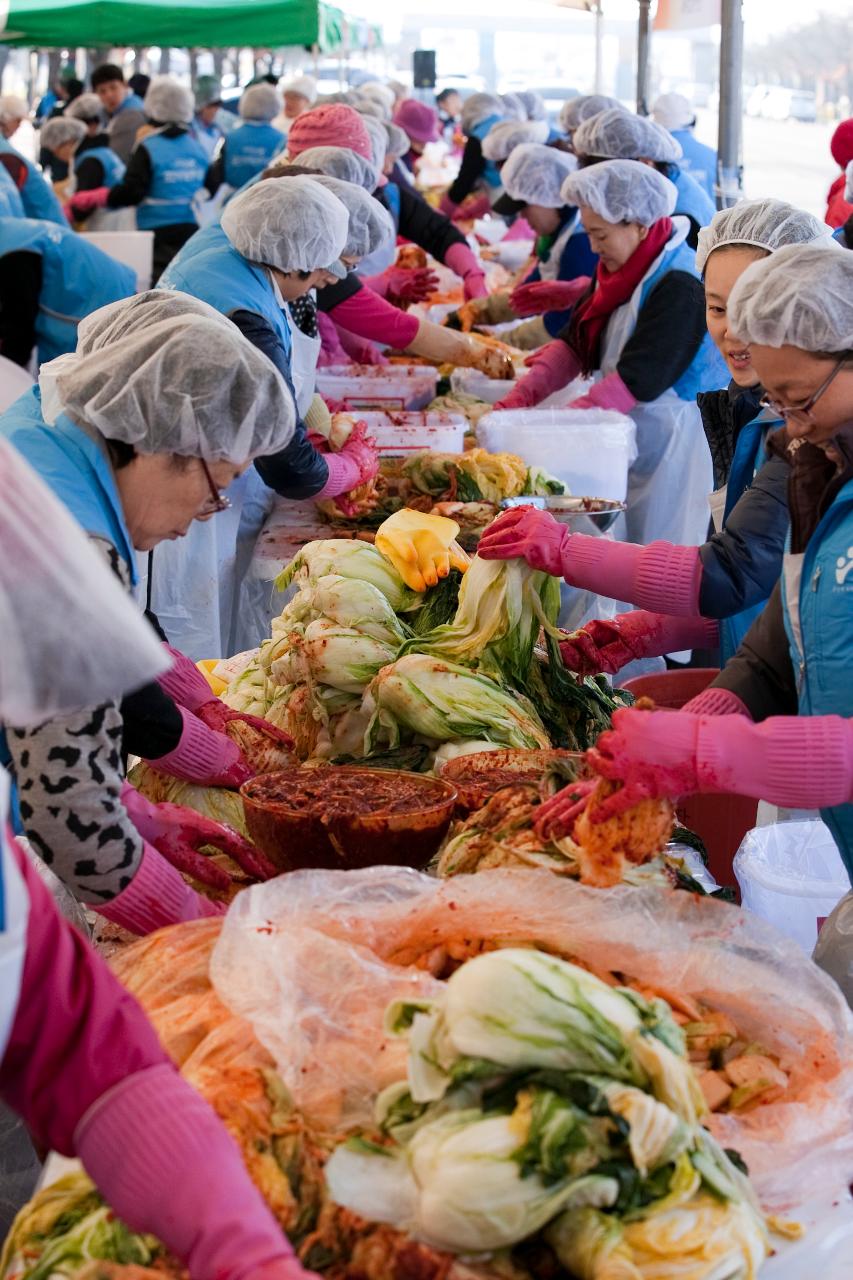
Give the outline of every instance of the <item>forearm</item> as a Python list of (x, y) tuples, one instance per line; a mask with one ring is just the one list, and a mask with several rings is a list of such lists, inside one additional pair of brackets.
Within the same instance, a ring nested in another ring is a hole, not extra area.
[(315, 450), (308, 439), (304, 424), (300, 421), (292, 439), (285, 449), (276, 454), (256, 459), (255, 466), (264, 483), (283, 497), (298, 500), (317, 496), (327, 485), (329, 478), (329, 468), (323, 456)]
[(570, 585), (626, 602), (655, 613), (691, 618), (699, 615), (698, 602), (702, 568), (697, 548), (657, 541), (646, 546), (613, 541), (588, 535), (572, 535), (563, 556), (564, 578)]
[(478, 356), (482, 354), (483, 348), (476, 340), (460, 332), (436, 325), (426, 320), (420, 320), (415, 338), (410, 341), (405, 349), (409, 353), (427, 358), (439, 364), (451, 364), (468, 367), (476, 364)]
[(336, 325), (363, 338), (383, 343), (398, 350), (405, 350), (417, 336), (421, 324), (416, 317), (395, 307), (369, 289), (361, 288), (356, 293), (337, 305), (328, 313)]
[[(755, 725), (743, 716), (728, 716), (703, 719), (699, 729), (698, 755), (700, 780), (706, 790), (746, 794), (773, 804), (794, 808), (821, 808), (850, 803), (853, 798), (853, 722), (840, 716), (778, 716)], [(746, 770), (742, 764), (745, 758), (751, 763)]]

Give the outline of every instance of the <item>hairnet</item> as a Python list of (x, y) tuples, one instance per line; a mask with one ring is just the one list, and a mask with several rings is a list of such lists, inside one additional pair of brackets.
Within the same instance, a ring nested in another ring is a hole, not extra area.
[(357, 106), (360, 100), (356, 91), (352, 90), (347, 90), (323, 95), (316, 105), (323, 106), (340, 105)]
[(408, 136), (402, 128), (391, 122), (386, 122), (385, 127), (388, 138), (388, 143), (385, 156), (390, 156), (396, 160), (406, 155), (410, 148), (410, 144)]
[(274, 86), (266, 83), (259, 83), (248, 87), (241, 96), (238, 106), (238, 111), (241, 118), (245, 120), (260, 120), (268, 122), (273, 120), (282, 109), (282, 99)]
[(530, 204), (558, 209), (567, 203), (561, 193), (561, 186), (577, 165), (576, 157), (568, 153), (539, 144), (528, 143), (515, 148), (501, 171), (501, 180), (507, 194), (513, 199)]
[(71, 514), (9, 442), (0, 440), (0, 598), (0, 720), (19, 728), (37, 724), (49, 718), (113, 700), (151, 681), (169, 665), (168, 656), (140, 611)]
[(579, 156), (599, 157), (607, 159), (648, 159), (658, 162), (677, 162), (682, 156), (682, 148), (670, 133), (653, 122), (617, 107), (600, 113), (588, 119), (578, 126), (572, 137), (573, 148)]
[(190, 91), (171, 76), (159, 75), (152, 78), (144, 99), (143, 108), (145, 115), (151, 120), (163, 124), (180, 124), (189, 125), (194, 119), (194, 100)]
[[(208, 304), (188, 294), (158, 287), (106, 305), (91, 313), (80, 321), (77, 332), (78, 336), (76, 355), (87, 355), (146, 327), (182, 316), (199, 317), (230, 323), (221, 314)], [(59, 358), (41, 367), (39, 376), (53, 364), (76, 358), (72, 356)]]
[(535, 91), (529, 90), (525, 91), (519, 91), (516, 95), (523, 104), (529, 121), (546, 121), (548, 113), (545, 102), (541, 94)]
[(303, 97), (312, 105), (317, 101), (317, 81), (313, 76), (305, 74), (292, 78), (281, 86), (281, 93), (291, 93)]
[(388, 118), (387, 113), (380, 103), (372, 99), (358, 99), (353, 105), (354, 109), (363, 117), (369, 117), (384, 123)]
[(28, 117), (28, 107), (26, 101), (17, 95), (8, 94), (0, 96), (0, 123), (8, 124), (16, 120), (21, 121)]
[(379, 174), (375, 166), (353, 151), (345, 148), (329, 146), (318, 146), (302, 152), (298, 158), (299, 165), (317, 170), (321, 173), (356, 185), (372, 192), (377, 186)]
[(345, 206), (349, 215), (349, 226), (347, 242), (342, 252), (348, 256), (361, 258), (366, 257), (385, 245), (396, 241), (396, 228), (391, 214), (362, 186), (327, 175), (319, 175), (311, 180), (323, 185)]
[(78, 358), (58, 378), (58, 391), (66, 413), (96, 429), (107, 439), (126, 442), (145, 454), (166, 453), (241, 464), (252, 458), (280, 451), (292, 438), (297, 413), (287, 386), (271, 361), (242, 336), (235, 326), (201, 316), (180, 315), (127, 333), (124, 337)]
[(376, 81), (371, 81), (358, 88), (358, 96), (363, 99), (371, 100), (378, 104), (383, 110), (385, 118), (390, 119), (395, 104), (396, 96), (393, 89)]
[(571, 133), (582, 123), (593, 116), (611, 109), (623, 109), (619, 101), (606, 95), (596, 94), (576, 96), (566, 101), (560, 109), (559, 120), (561, 128), (567, 133)]
[(652, 107), (652, 115), (655, 121), (662, 127), (668, 130), (682, 129), (688, 127), (694, 123), (696, 115), (694, 108), (685, 96), (675, 92), (660, 95)]
[(295, 158), (307, 149), (319, 146), (337, 146), (349, 148), (366, 159), (373, 160), (373, 151), (365, 120), (354, 108), (341, 104), (327, 105), (323, 104), (299, 116), (293, 123), (288, 134), (287, 149), (290, 156)]
[(81, 120), (60, 116), (48, 120), (42, 127), (39, 135), (41, 144), (45, 149), (52, 151), (70, 142), (78, 144), (87, 136), (88, 132), (86, 125)]
[(773, 197), (739, 202), (734, 206), (716, 213), (709, 225), (699, 230), (696, 261), (697, 271), (703, 272), (709, 256), (717, 249), (729, 245), (753, 246), (771, 253), (786, 245), (803, 244), (831, 238), (831, 229), (812, 214)]
[(518, 94), (511, 92), (499, 95), (501, 101), (503, 106), (503, 114), (505, 118), (522, 121), (527, 119), (527, 113), (526, 108), (522, 100)]
[(310, 271), (328, 267), (339, 259), (347, 239), (348, 215), (343, 205), (328, 191), (307, 177), (296, 177), (287, 182), (263, 181), (235, 196), (226, 206), (221, 216), (221, 226), (233, 247), (251, 261), (287, 271)]
[(506, 160), (517, 146), (530, 143), (544, 144), (549, 132), (547, 121), (534, 121), (506, 121), (495, 124), (482, 142), (482, 153), (486, 159), (499, 162)]
[(467, 134), (479, 124), (492, 116), (497, 116), (503, 119), (506, 114), (506, 108), (504, 102), (494, 94), (479, 92), (471, 95), (463, 102), (460, 119), (462, 131)]
[(195, 88), (194, 97), (196, 109), (200, 109), (220, 102), (222, 94), (221, 84), (217, 76), (205, 75), (198, 78)]
[(423, 143), (437, 141), (440, 136), (438, 115), (435, 109), (415, 99), (406, 99), (398, 105), (393, 117), (393, 122), (402, 128), (414, 140)]
[(105, 121), (105, 114), (104, 109), (97, 95), (93, 93), (84, 93), (67, 105), (63, 114), (65, 118), (72, 118), (81, 120), (86, 123), (96, 121), (102, 125)]
[(634, 222), (644, 226), (650, 226), (659, 219), (671, 215), (675, 208), (677, 189), (673, 183), (653, 168), (636, 160), (613, 160), (578, 170), (570, 175), (562, 185), (563, 204), (588, 206), (609, 223)]
[(372, 162), (376, 169), (379, 176), (382, 172), (387, 151), (388, 137), (383, 121), (369, 117), (364, 117), (364, 122), (370, 142)]
[(823, 244), (786, 246), (770, 256), (752, 264), (736, 282), (727, 304), (729, 327), (742, 341), (775, 347), (789, 345), (811, 352), (839, 353), (853, 349), (853, 253), (843, 249), (834, 240)]

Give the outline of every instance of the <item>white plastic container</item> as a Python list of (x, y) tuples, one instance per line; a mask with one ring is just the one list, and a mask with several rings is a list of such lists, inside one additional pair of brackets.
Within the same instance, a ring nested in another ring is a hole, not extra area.
[(422, 410), (435, 398), (438, 376), (434, 368), (417, 365), (351, 365), (333, 366), (318, 368), (316, 378), (317, 391), (323, 396), (342, 402), (351, 410)]
[(129, 266), (135, 271), (137, 279), (137, 291), (142, 292), (148, 290), (151, 286), (153, 267), (153, 231), (102, 231), (82, 233), (86, 239), (112, 258)]
[(517, 454), (529, 466), (541, 467), (562, 480), (572, 494), (624, 502), (627, 494), (628, 472), (637, 456), (635, 425), (629, 417), (608, 411), (554, 409), (542, 410), (496, 410), (481, 418), (476, 430), (478, 444), (491, 452), (509, 452)]
[(479, 370), (471, 368), (457, 368), (450, 375), (451, 392), (471, 395), (490, 404), (494, 404), (508, 394), (513, 384), (505, 380), (498, 380), (490, 378)]
[(828, 828), (819, 820), (780, 823), (753, 829), (747, 833), (734, 859), (734, 871), (741, 890), (743, 907), (771, 923), (810, 953), (814, 948), (821, 925), (851, 886), (843, 862)]
[(376, 440), (380, 453), (395, 455), (413, 454), (424, 451), (463, 453), (467, 426), (466, 419), (461, 415), (441, 411), (427, 412), (402, 412), (392, 414), (368, 411), (359, 416), (367, 424), (368, 434)]

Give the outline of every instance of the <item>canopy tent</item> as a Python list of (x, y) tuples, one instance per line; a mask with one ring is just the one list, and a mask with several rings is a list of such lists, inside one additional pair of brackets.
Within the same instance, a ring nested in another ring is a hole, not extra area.
[(326, 51), (335, 51), (343, 42), (344, 14), (338, 9), (319, 0), (0, 0), (0, 43), (40, 48), (154, 45), (173, 47), (242, 47), (317, 46)]

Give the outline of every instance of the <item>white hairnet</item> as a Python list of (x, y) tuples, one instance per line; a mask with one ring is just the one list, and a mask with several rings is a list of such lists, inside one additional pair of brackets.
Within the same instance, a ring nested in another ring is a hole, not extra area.
[(521, 121), (528, 119), (525, 105), (521, 98), (518, 94), (511, 92), (499, 95), (501, 101), (503, 105), (503, 113), (506, 119), (515, 119)]
[(200, 110), (208, 106), (221, 103), (222, 95), (222, 88), (220, 80), (215, 75), (203, 75), (198, 77), (194, 91), (194, 100), (196, 109)]
[(849, 203), (853, 203), (853, 160), (851, 160), (846, 167), (845, 176), (845, 192), (844, 199)]
[(501, 180), (506, 192), (512, 199), (551, 208), (559, 208), (568, 203), (561, 193), (561, 187), (567, 177), (578, 166), (576, 157), (566, 152), (540, 144), (527, 143), (515, 148), (501, 171)]
[(385, 127), (388, 139), (388, 143), (385, 156), (390, 156), (396, 160), (401, 158), (409, 152), (411, 144), (408, 136), (402, 128), (392, 122), (386, 122)]
[(356, 108), (360, 100), (358, 94), (353, 89), (329, 94), (319, 95), (316, 105), (320, 106), (337, 104), (344, 105), (349, 105)]
[[(87, 355), (146, 327), (182, 316), (199, 316), (226, 324), (231, 323), (210, 305), (185, 293), (158, 287), (103, 306), (79, 321), (76, 355)], [(45, 370), (67, 358), (62, 357), (41, 366), (39, 378)]]
[(831, 228), (811, 214), (783, 201), (772, 198), (742, 201), (730, 208), (717, 212), (708, 226), (699, 230), (696, 264), (699, 273), (703, 272), (709, 256), (716, 250), (727, 245), (753, 246), (773, 253), (783, 246), (831, 239)]
[(80, 120), (61, 116), (48, 120), (42, 127), (39, 134), (41, 145), (46, 149), (51, 151), (70, 142), (78, 144), (87, 136), (88, 132), (86, 125)]
[(221, 218), (221, 226), (233, 247), (251, 261), (287, 271), (310, 271), (329, 267), (339, 259), (346, 243), (348, 231), (348, 213), (339, 200), (309, 177), (300, 175), (285, 182), (270, 180), (261, 182), (237, 195), (226, 205)]
[(506, 121), (495, 124), (482, 142), (482, 153), (486, 159), (499, 162), (506, 160), (515, 148), (526, 143), (544, 144), (549, 132), (547, 121)]
[(280, 451), (292, 437), (296, 419), (295, 406), (286, 385), (273, 363), (240, 334), (236, 326), (200, 316), (180, 315), (127, 333), (124, 337), (79, 357), (57, 378), (60, 399), (68, 416), (97, 430), (107, 439), (126, 442), (143, 454), (166, 453), (241, 464), (255, 457)]
[(103, 124), (106, 120), (104, 109), (97, 95), (93, 93), (83, 93), (67, 105), (63, 114), (64, 118), (71, 118), (80, 120), (88, 124), (93, 121)]
[(169, 659), (152, 629), (75, 519), (9, 442), (0, 439), (0, 618), (0, 720), (20, 728), (35, 725), (51, 717), (117, 699), (151, 681), (169, 665)]
[(388, 118), (387, 113), (383, 106), (376, 100), (361, 98), (354, 104), (354, 108), (358, 113), (364, 117), (369, 117), (384, 123)]
[(463, 133), (468, 134), (471, 130), (491, 116), (505, 117), (506, 113), (505, 105), (501, 99), (492, 93), (479, 92), (471, 95), (463, 102), (460, 121)]
[(727, 311), (730, 329), (743, 341), (774, 347), (789, 345), (811, 352), (840, 353), (853, 350), (853, 253), (832, 241), (825, 244), (790, 245), (753, 264), (740, 276), (729, 297)]
[(290, 93), (304, 97), (312, 105), (317, 101), (317, 80), (312, 75), (304, 74), (295, 77), (281, 85), (281, 93)]
[(369, 116), (362, 117), (370, 139), (373, 162), (378, 174), (381, 174), (386, 156), (388, 143), (388, 136), (383, 121)]
[(0, 123), (7, 124), (26, 119), (28, 115), (28, 107), (26, 101), (18, 95), (8, 94), (0, 96)]
[(519, 91), (516, 95), (523, 104), (529, 121), (546, 121), (548, 113), (544, 99), (540, 93), (530, 90), (525, 91)]
[(238, 111), (241, 118), (245, 120), (260, 120), (268, 122), (273, 120), (282, 110), (283, 102), (277, 90), (273, 85), (266, 83), (259, 83), (248, 87), (241, 95), (238, 106)]
[(650, 226), (659, 219), (671, 215), (675, 208), (678, 190), (673, 183), (653, 168), (636, 160), (614, 160), (577, 170), (566, 179), (562, 188), (563, 204), (588, 206), (609, 223), (634, 222), (644, 226)]
[(382, 107), (386, 118), (390, 118), (396, 100), (394, 90), (378, 81), (371, 81), (358, 88), (357, 93), (359, 98), (375, 102)]
[(396, 241), (396, 228), (391, 214), (366, 190), (362, 187), (329, 175), (319, 175), (311, 180), (322, 185), (340, 200), (349, 213), (349, 228), (347, 242), (343, 251), (348, 257), (364, 258), (385, 245)]
[(619, 101), (606, 95), (596, 94), (575, 96), (564, 103), (560, 110), (559, 121), (561, 128), (567, 133), (571, 133), (583, 122), (593, 116), (610, 109), (623, 109)]
[[(356, 185), (372, 192), (377, 186), (379, 175), (375, 166), (353, 151), (347, 148), (328, 146), (317, 146), (300, 153), (295, 161), (289, 162), (298, 166), (315, 169), (321, 173)], [(275, 167), (287, 168), (286, 164)]]
[(661, 94), (652, 106), (652, 118), (662, 127), (668, 130), (682, 129), (690, 126), (695, 122), (696, 114), (694, 108), (685, 96), (675, 92)]
[(194, 99), (191, 91), (170, 75), (157, 75), (152, 78), (144, 97), (143, 108), (145, 115), (151, 120), (161, 124), (191, 124), (194, 117)]
[(648, 159), (658, 162), (676, 162), (683, 156), (682, 148), (669, 132), (653, 122), (617, 107), (599, 113), (580, 124), (573, 134), (572, 145), (578, 155), (608, 159)]

